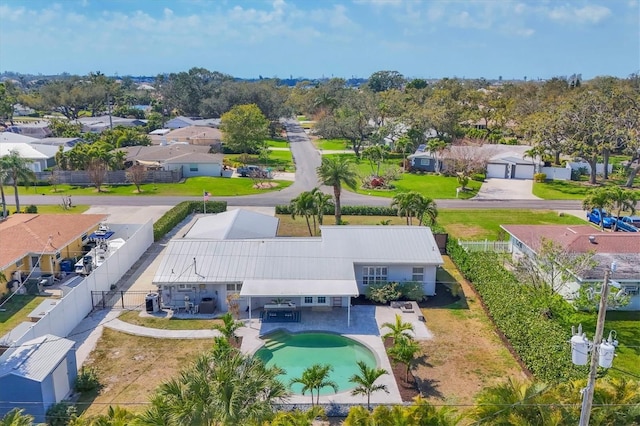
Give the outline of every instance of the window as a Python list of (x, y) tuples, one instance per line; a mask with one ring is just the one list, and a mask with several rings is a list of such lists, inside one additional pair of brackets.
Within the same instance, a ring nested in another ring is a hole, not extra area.
[(198, 170), (198, 165), (196, 164), (190, 164), (189, 167), (190, 172), (197, 172)]
[(412, 274), (412, 281), (417, 282), (423, 282), (424, 280), (424, 267), (413, 267)]
[(240, 293), (240, 292), (242, 288), (242, 283), (227, 283), (226, 286), (227, 293)]
[(363, 269), (363, 274), (362, 281), (363, 285), (367, 285), (377, 283), (386, 282), (387, 280), (388, 268), (381, 266), (364, 266)]
[(191, 291), (191, 285), (189, 284), (179, 284), (178, 287), (178, 291)]
[(34, 268), (39, 268), (40, 266), (40, 256), (31, 256), (31, 267)]
[(60, 252), (56, 252), (55, 257), (56, 260), (59, 260), (61, 258), (61, 254)]
[(324, 296), (319, 296), (317, 299), (317, 303), (320, 304), (324, 304), (328, 303), (326, 301), (326, 297)]
[(423, 166), (429, 166), (431, 163), (431, 159), (427, 158), (421, 158), (420, 160), (420, 164)]
[(630, 296), (638, 295), (639, 293), (639, 286), (632, 285), (630, 286), (626, 285), (628, 286), (623, 286), (623, 288), (626, 294)]
[(88, 237), (87, 233), (83, 233), (81, 239), (83, 241), (85, 241)]
[(17, 268), (19, 268), (23, 266), (23, 260), (21, 259), (19, 260), (18, 260), (15, 264)]
[(312, 304), (313, 302), (313, 297), (309, 296), (305, 296), (304, 299), (304, 304)]

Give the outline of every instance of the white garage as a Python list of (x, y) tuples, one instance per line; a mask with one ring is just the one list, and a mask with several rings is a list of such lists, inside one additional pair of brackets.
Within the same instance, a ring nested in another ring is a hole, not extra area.
[(535, 172), (535, 163), (515, 157), (505, 157), (491, 160), (487, 163), (487, 178), (526, 179), (532, 179)]

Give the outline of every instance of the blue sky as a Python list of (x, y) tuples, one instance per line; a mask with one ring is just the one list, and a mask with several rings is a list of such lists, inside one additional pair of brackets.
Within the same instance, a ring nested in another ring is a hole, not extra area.
[(0, 6), (0, 71), (51, 74), (66, 72), (78, 75), (98, 70), (108, 75), (155, 75), (159, 73), (181, 71), (197, 66), (230, 74), (237, 77), (367, 77), (377, 70), (396, 70), (408, 77), (435, 78), (447, 77), (523, 79), (547, 78), (581, 73), (586, 79), (601, 75), (624, 77), (640, 70), (640, 0), (520, 0), (424, 0), (246, 0), (60, 0), (4, 0)]

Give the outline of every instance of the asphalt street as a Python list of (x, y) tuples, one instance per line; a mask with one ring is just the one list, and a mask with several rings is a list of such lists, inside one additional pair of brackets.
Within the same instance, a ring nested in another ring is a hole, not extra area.
[[(315, 169), (321, 164), (321, 155), (312, 143), (302, 127), (294, 120), (286, 120), (285, 124), (290, 145), (296, 168), (295, 182), (289, 187), (281, 190), (262, 194), (231, 197), (211, 197), (210, 200), (225, 201), (231, 206), (244, 206), (271, 207), (276, 205), (289, 204), (290, 200), (303, 191), (308, 191), (319, 185)], [(526, 209), (582, 210), (581, 201), (577, 200), (487, 199), (464, 200), (451, 199), (435, 200), (439, 208), (482, 209), (492, 209), (503, 208)], [(200, 201), (202, 197), (156, 196), (73, 196), (72, 202), (77, 205), (133, 206), (174, 205), (186, 200)], [(391, 202), (390, 198), (362, 195), (343, 190), (342, 195), (342, 205), (353, 205), (389, 206)], [(62, 198), (48, 195), (24, 195), (19, 198), (22, 205), (37, 204), (55, 205), (62, 204)], [(7, 191), (7, 202), (14, 202), (12, 191)], [(332, 188), (324, 186), (320, 189), (329, 194), (333, 194)]]

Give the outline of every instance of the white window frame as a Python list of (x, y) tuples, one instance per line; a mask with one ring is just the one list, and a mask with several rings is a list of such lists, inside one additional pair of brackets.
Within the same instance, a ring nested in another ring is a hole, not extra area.
[(630, 296), (638, 295), (640, 292), (640, 286), (638, 285), (623, 285), (622, 287), (625, 293)]
[(16, 268), (17, 267), (18, 268), (22, 267), (24, 263), (23, 259), (21, 259), (19, 260), (15, 263)]
[(363, 266), (362, 269), (363, 273), (362, 278), (362, 283), (365, 287), (370, 284), (374, 284), (386, 282), (388, 281), (388, 266)]
[[(302, 305), (313, 305), (314, 303), (314, 301), (313, 296), (303, 296), (302, 299)], [(307, 301), (308, 298), (311, 301)]]
[(199, 165), (194, 163), (190, 163), (192, 164), (189, 164), (189, 171), (192, 172), (198, 172), (199, 170)]
[(192, 285), (190, 284), (178, 284), (177, 287), (177, 291), (183, 292), (192, 291)]
[[(328, 297), (324, 296), (318, 296), (316, 299), (316, 304), (319, 305), (327, 305), (329, 304), (329, 300)], [(324, 299), (322, 302), (321, 299)]]
[(412, 281), (415, 282), (424, 282), (425, 273), (425, 269), (426, 268), (417, 266), (412, 268)]
[(242, 287), (242, 283), (227, 283), (225, 288), (228, 295), (229, 294), (235, 293), (239, 294), (241, 291)]

